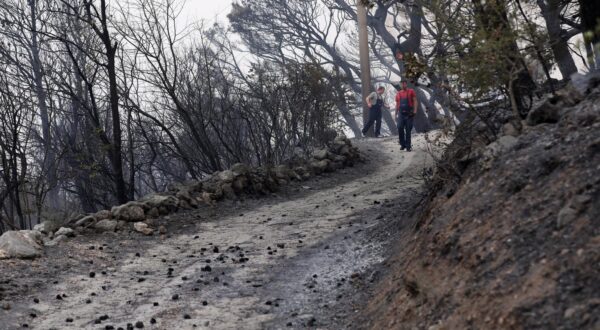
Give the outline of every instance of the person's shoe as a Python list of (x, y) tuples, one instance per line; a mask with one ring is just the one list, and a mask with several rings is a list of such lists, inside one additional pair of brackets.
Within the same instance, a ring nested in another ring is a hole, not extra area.
[(408, 147), (410, 148), (406, 148), (407, 153), (408, 152), (411, 152), (412, 150), (412, 148)]
[(400, 150), (404, 150), (407, 149), (403, 146), (401, 146)]

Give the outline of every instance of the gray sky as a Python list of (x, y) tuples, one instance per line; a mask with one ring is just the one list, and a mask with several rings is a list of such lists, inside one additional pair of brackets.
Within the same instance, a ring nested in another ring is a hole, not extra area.
[(216, 20), (226, 24), (226, 16), (230, 11), (232, 0), (187, 0), (183, 11), (181, 17), (184, 21), (184, 23), (192, 23), (203, 19), (207, 21), (207, 23), (212, 23)]

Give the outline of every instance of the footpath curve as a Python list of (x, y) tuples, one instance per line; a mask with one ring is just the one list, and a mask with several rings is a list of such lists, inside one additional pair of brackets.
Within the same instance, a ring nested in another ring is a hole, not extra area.
[(0, 323), (3, 329), (21, 329), (25, 326), (35, 329), (110, 329), (142, 327), (146, 329), (223, 329), (302, 328), (306, 327), (335, 328), (356, 326), (346, 323), (357, 304), (363, 303), (371, 285), (380, 276), (378, 266), (388, 254), (388, 247), (403, 224), (403, 219), (419, 197), (422, 169), (432, 165), (422, 136), (415, 136), (415, 149), (410, 153), (400, 151), (395, 138), (365, 139), (353, 141), (369, 161), (351, 168), (288, 186), (279, 193), (263, 198), (224, 202), (213, 208), (207, 207), (166, 216), (168, 234), (164, 237), (147, 237), (135, 232), (77, 237), (47, 251), (45, 256), (34, 261), (0, 261), (1, 295)]

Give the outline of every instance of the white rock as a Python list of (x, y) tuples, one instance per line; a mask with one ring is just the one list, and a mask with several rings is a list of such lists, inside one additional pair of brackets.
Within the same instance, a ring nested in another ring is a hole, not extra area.
[(45, 244), (45, 246), (49, 247), (58, 245), (59, 243), (64, 241), (68, 239), (66, 235), (56, 235), (55, 238)]
[(52, 222), (48, 221), (43, 221), (43, 222), (34, 226), (33, 230), (46, 234), (50, 234), (51, 233), (55, 230), (55, 226)]
[(134, 222), (135, 221), (141, 221), (145, 219), (144, 209), (136, 202), (129, 202), (129, 203), (118, 206), (113, 207), (111, 211), (114, 217), (117, 219)]
[(55, 234), (55, 236), (64, 235), (70, 237), (75, 236), (75, 233), (73, 229), (65, 227), (61, 227)]
[(96, 221), (99, 221), (107, 219), (111, 219), (112, 215), (111, 211), (109, 210), (101, 210), (93, 215)]
[(146, 204), (151, 208), (156, 207), (158, 208), (162, 206), (171, 209), (176, 209), (178, 205), (178, 199), (174, 196), (166, 196), (160, 195), (152, 194), (146, 196), (139, 201)]
[(87, 226), (91, 224), (96, 221), (96, 219), (94, 215), (91, 215), (84, 217), (76, 222), (75, 225), (78, 226)]
[(96, 229), (103, 231), (107, 231), (112, 232), (116, 230), (118, 223), (118, 221), (105, 219), (100, 221), (93, 226)]
[(317, 159), (318, 160), (324, 160), (328, 158), (329, 154), (328, 150), (324, 149), (322, 149), (315, 151), (313, 154), (313, 158)]
[(144, 234), (145, 235), (152, 235), (152, 234), (154, 231), (154, 229), (150, 228), (147, 223), (141, 222), (137, 222), (135, 223), (134, 224), (134, 229), (139, 232)]
[(9, 231), (0, 236), (0, 259), (13, 258), (34, 258), (40, 256), (42, 253), (43, 236), (38, 230), (23, 230), (21, 231)]
[(231, 183), (235, 179), (235, 175), (233, 171), (229, 170), (226, 170), (218, 173), (218, 178), (222, 181), (226, 183)]
[(557, 229), (561, 229), (562, 228), (566, 225), (576, 219), (577, 213), (577, 211), (572, 208), (568, 206), (564, 206), (559, 212), (557, 217), (556, 224)]

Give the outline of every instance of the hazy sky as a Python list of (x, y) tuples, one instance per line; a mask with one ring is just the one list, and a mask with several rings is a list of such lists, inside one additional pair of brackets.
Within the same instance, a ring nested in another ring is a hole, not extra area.
[(187, 0), (184, 9), (182, 13), (181, 18), (188, 23), (192, 23), (203, 19), (207, 21), (207, 23), (212, 23), (216, 20), (225, 23), (227, 22), (226, 16), (230, 11), (232, 0)]

